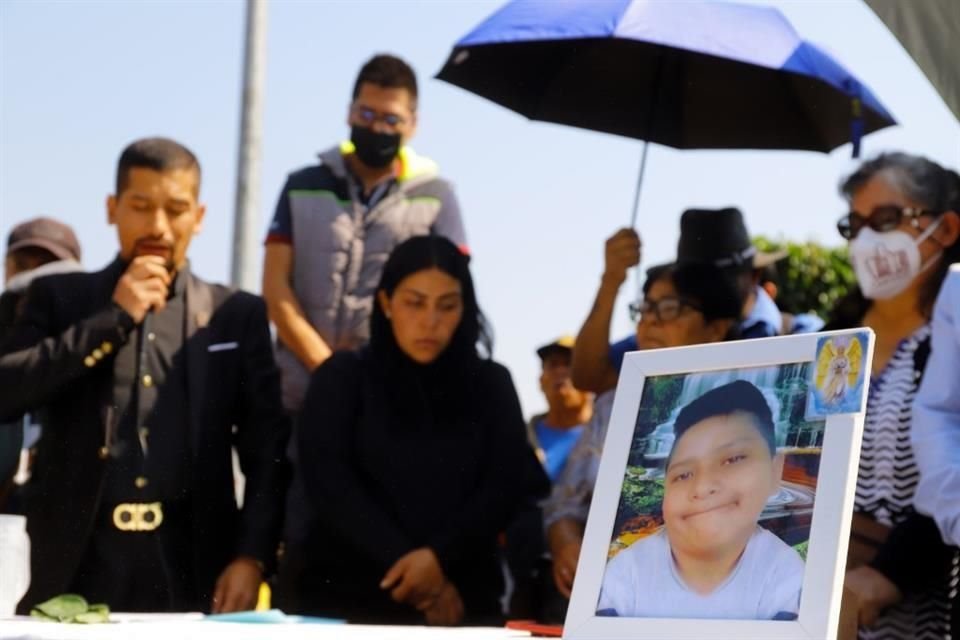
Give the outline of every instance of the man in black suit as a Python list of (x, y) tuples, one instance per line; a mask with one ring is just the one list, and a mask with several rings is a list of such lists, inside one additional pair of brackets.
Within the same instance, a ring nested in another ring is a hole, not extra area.
[[(122, 611), (242, 610), (254, 607), (264, 572), (273, 566), (281, 522), (287, 476), (283, 453), (289, 429), (280, 402), (279, 376), (274, 363), (265, 306), (258, 297), (204, 282), (190, 272), (186, 249), (203, 222), (204, 208), (199, 202), (200, 167), (193, 153), (173, 140), (157, 138), (136, 141), (124, 150), (118, 164), (116, 194), (107, 198), (108, 221), (118, 229), (119, 257), (100, 272), (56, 275), (32, 283), (21, 319), (0, 350), (0, 419), (35, 410), (43, 414), (44, 433), (39, 443), (33, 475), (24, 497), (32, 548), (30, 589), (20, 604), (20, 611), (69, 590)], [(246, 482), (241, 509), (235, 500), (231, 450), (235, 447)]]

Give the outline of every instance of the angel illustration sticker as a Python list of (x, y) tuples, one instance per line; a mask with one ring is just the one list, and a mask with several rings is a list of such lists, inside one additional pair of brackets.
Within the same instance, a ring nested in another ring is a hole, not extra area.
[(815, 360), (816, 366), (811, 368), (812, 378), (806, 411), (806, 419), (814, 419), (833, 414), (854, 413), (862, 410), (865, 383), (863, 375), (867, 341), (866, 334), (859, 333), (839, 336), (824, 336), (818, 340)]

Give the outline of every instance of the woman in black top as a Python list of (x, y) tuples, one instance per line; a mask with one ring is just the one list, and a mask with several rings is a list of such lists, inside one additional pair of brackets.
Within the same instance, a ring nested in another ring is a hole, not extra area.
[(507, 369), (477, 354), (478, 341), (489, 347), (468, 267), (468, 258), (444, 237), (413, 237), (396, 248), (385, 265), (373, 309), (370, 346), (358, 352), (338, 352), (314, 372), (300, 419), (299, 462), (308, 495), (319, 513), (307, 546), (307, 568), (300, 580), (298, 597), (305, 613), (346, 618), (352, 622), (430, 624), (493, 623), (499, 620), (502, 585), (496, 539), (516, 510), (537, 493), (549, 487), (526, 441), (521, 408)]

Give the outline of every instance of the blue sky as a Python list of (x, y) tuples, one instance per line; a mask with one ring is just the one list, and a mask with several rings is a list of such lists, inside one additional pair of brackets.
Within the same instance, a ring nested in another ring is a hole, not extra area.
[[(420, 130), (413, 147), (437, 160), (456, 187), (464, 213), (481, 303), (495, 324), (497, 358), (511, 368), (527, 415), (542, 408), (535, 347), (562, 333), (575, 333), (589, 310), (602, 267), (603, 240), (628, 221), (641, 148), (637, 141), (528, 120), (471, 94), (430, 78), (442, 65), (453, 43), (503, 3), (499, 0), (403, 1), (313, 1), (271, 0), (269, 7), (260, 229), (265, 229), (286, 173), (313, 162), (316, 154), (347, 136), (346, 111), (355, 71), (376, 51), (395, 52), (411, 62), (421, 77)], [(117, 250), (114, 231), (106, 225), (104, 201), (112, 188), (116, 159), (123, 146), (137, 137), (163, 134), (183, 141), (199, 155), (204, 169), (203, 198), (209, 206), (206, 227), (190, 249), (195, 270), (207, 279), (228, 279), (237, 152), (244, 6), (240, 0), (156, 2), (4, 0), (0, 4), (0, 238), (22, 219), (45, 214), (69, 222), (78, 231), (88, 269), (101, 268)], [(855, 166), (847, 145), (829, 155), (791, 152), (676, 151), (662, 147), (651, 148), (638, 225), (645, 244), (644, 265), (669, 260), (676, 245), (679, 212), (690, 206), (741, 206), (753, 234), (838, 244), (834, 223), (845, 207), (835, 190), (840, 177)], [(920, 153), (957, 168), (960, 164), (960, 126), (892, 35), (860, 0), (774, 1), (803, 35), (825, 46), (869, 85), (902, 124), (864, 139), (865, 155), (895, 148)], [(617, 335), (631, 331), (625, 307), (637, 284), (631, 280), (624, 288), (614, 327)]]

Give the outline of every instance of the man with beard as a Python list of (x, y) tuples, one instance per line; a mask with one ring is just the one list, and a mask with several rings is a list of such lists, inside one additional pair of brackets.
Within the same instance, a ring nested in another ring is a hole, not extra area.
[[(347, 115), (350, 140), (319, 154), (319, 162), (290, 174), (281, 192), (266, 240), (262, 289), (270, 317), (277, 329), (277, 362), (281, 371), (284, 409), (292, 416), (299, 412), (311, 373), (335, 351), (358, 348), (369, 340), (369, 319), (382, 266), (394, 247), (414, 235), (443, 234), (467, 253), (459, 206), (449, 183), (439, 177), (436, 164), (405, 146), (416, 132), (418, 91), (415, 73), (402, 59), (383, 54), (374, 56), (359, 70)], [(300, 572), (300, 546), (315, 515), (305, 498), (296, 470), (288, 501), (283, 561), (275, 599), (288, 611), (296, 611), (297, 580)]]
[[(0, 418), (10, 418), (28, 411), (41, 411), (44, 428), (24, 500), (32, 549), (30, 589), (19, 605), (22, 611), (67, 590), (122, 611), (231, 611), (253, 608), (264, 573), (273, 563), (279, 536), (285, 476), (283, 453), (289, 429), (280, 404), (279, 376), (272, 356), (265, 304), (256, 296), (203, 282), (192, 273), (186, 254), (191, 238), (200, 230), (206, 208), (199, 203), (200, 167), (194, 154), (173, 140), (155, 138), (136, 141), (123, 150), (118, 163), (116, 193), (107, 199), (108, 221), (118, 230), (118, 257), (101, 272), (55, 275), (35, 281), (27, 291), (24, 310), (0, 357)], [(242, 509), (236, 503), (231, 453), (235, 448), (246, 480)]]

